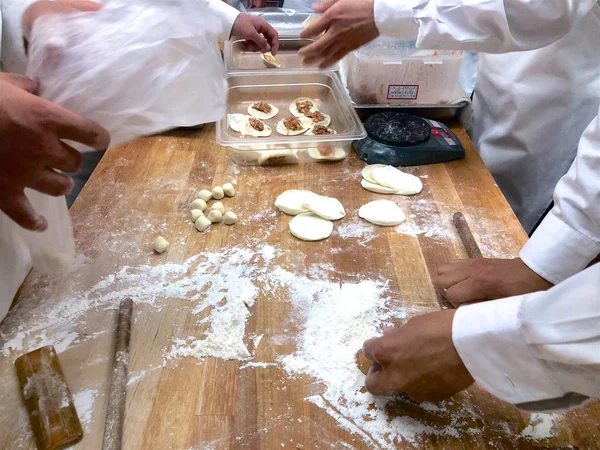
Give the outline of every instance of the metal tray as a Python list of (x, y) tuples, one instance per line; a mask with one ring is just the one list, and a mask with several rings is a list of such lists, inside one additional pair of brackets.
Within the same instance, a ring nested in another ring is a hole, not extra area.
[[(269, 68), (265, 65), (258, 52), (252, 52), (245, 49), (246, 41), (243, 39), (236, 39), (230, 40), (226, 43), (224, 51), (226, 68), (228, 73), (234, 73), (250, 71), (269, 71), (273, 72), (278, 71), (315, 71), (318, 69), (313, 65), (305, 65), (298, 52), (301, 48), (314, 42), (314, 39), (304, 39), (297, 37), (280, 37), (280, 47), (276, 57), (277, 62), (282, 66), (279, 68)], [(337, 64), (329, 69), (331, 70), (338, 70), (340, 65)]]
[[(217, 123), (217, 143), (230, 148), (232, 159), (238, 163), (247, 164), (291, 163), (310, 161), (325, 161), (344, 158), (350, 153), (352, 141), (366, 137), (366, 131), (353, 108), (350, 100), (335, 72), (270, 72), (229, 74), (227, 78), (229, 87), (227, 114), (237, 113), (246, 114), (248, 106), (255, 101), (264, 101), (275, 105), (280, 111), (278, 115), (264, 122), (273, 129), (270, 137), (242, 137), (228, 127), (226, 117)], [(331, 116), (330, 127), (336, 131), (336, 135), (306, 136), (308, 135), (284, 136), (277, 133), (276, 126), (278, 121), (291, 115), (288, 108), (292, 101), (299, 97), (309, 97), (314, 99), (319, 110)]]
[(470, 103), (467, 99), (453, 104), (433, 105), (358, 105), (353, 103), (354, 108), (361, 121), (363, 122), (375, 113), (393, 110), (403, 111), (407, 113), (434, 120), (447, 120), (456, 117), (461, 109)]

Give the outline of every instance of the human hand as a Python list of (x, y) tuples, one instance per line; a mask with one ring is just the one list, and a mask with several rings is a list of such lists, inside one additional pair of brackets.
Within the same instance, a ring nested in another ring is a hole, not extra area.
[(316, 13), (322, 13), (321, 17), (309, 26), (299, 36), (303, 38), (316, 37), (325, 32), (317, 41), (301, 49), (299, 53), (304, 59), (305, 64), (318, 64), (320, 68), (325, 68), (333, 64), (350, 52), (366, 44), (379, 36), (379, 31), (376, 26), (374, 15), (374, 0), (327, 0), (312, 7)]
[(456, 307), (464, 303), (503, 298), (534, 292), (547, 290), (553, 285), (530, 269), (520, 258), (510, 259), (499, 259), (477, 258), (466, 260), (457, 260), (441, 266), (437, 269), (437, 275), (433, 281), (437, 288), (442, 289), (446, 298)]
[(411, 318), (404, 326), (385, 331), (382, 337), (367, 340), (363, 347), (365, 356), (373, 362), (366, 378), (365, 385), (369, 392), (376, 395), (400, 392), (406, 392), (410, 399), (416, 402), (429, 401), (439, 401), (451, 396), (473, 384), (474, 380), (466, 368), (454, 346), (452, 339), (452, 323), (456, 310), (444, 310)]
[(28, 78), (12, 75), (0, 74), (0, 209), (22, 227), (32, 230), (43, 231), (48, 227), (44, 217), (38, 215), (24, 194), (24, 188), (30, 188), (52, 196), (60, 196), (70, 192), (73, 186), (73, 179), (58, 172), (58, 170), (71, 173), (75, 172), (79, 169), (82, 159), (80, 153), (60, 140), (67, 139), (82, 143), (98, 150), (103, 150), (108, 147), (110, 139), (108, 132), (96, 123), (81, 117), (34, 95), (38, 85)]
[(246, 39), (250, 44), (249, 51), (259, 51), (263, 53), (270, 51), (275, 56), (279, 48), (278, 32), (264, 19), (260, 17), (244, 14), (239, 14), (232, 28), (231, 35)]
[(103, 7), (103, 4), (85, 0), (58, 0), (52, 1), (42, 0), (32, 3), (24, 12), (21, 19), (23, 36), (26, 41), (30, 41), (31, 32), (34, 24), (37, 19), (44, 15), (53, 14), (61, 14), (74, 12), (97, 11)]

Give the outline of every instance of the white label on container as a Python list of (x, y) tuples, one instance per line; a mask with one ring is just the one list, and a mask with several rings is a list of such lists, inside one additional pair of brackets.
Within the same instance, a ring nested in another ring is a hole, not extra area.
[(418, 96), (419, 85), (389, 85), (388, 90), (387, 99), (405, 99), (416, 100)]

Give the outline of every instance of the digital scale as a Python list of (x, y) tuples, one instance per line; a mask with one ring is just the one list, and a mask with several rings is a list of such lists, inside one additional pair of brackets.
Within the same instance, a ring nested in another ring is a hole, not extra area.
[(383, 164), (395, 166), (411, 166), (444, 162), (459, 159), (465, 157), (465, 151), (458, 139), (447, 126), (436, 121), (422, 118), (397, 111), (390, 111), (373, 114), (363, 123), (368, 137), (354, 142), (354, 148), (359, 157), (369, 164)]

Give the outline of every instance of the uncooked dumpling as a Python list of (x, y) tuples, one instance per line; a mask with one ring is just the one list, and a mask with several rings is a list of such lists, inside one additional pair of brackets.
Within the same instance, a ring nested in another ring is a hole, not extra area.
[(398, 205), (392, 201), (388, 200), (375, 200), (364, 205), (360, 208), (358, 213), (360, 217), (374, 224), (385, 226), (392, 226), (400, 224), (407, 218)]
[(269, 151), (264, 151), (258, 152), (259, 154), (257, 162), (261, 165), (291, 164), (297, 163), (299, 160), (295, 150), (273, 150)]
[(305, 132), (309, 129), (308, 122), (304, 120), (299, 119), (295, 117), (288, 117), (288, 118), (280, 120), (277, 124), (276, 128), (277, 132), (283, 135), (292, 136), (301, 134)]
[(315, 112), (310, 112), (304, 115), (304, 119), (306, 119), (306, 123), (311, 127), (315, 125), (320, 125), (326, 128), (331, 122), (330, 116), (319, 111), (313, 111)]
[(310, 211), (302, 205), (306, 203), (313, 197), (318, 195), (308, 190), (287, 190), (280, 194), (275, 201), (275, 206), (281, 211), (290, 215), (296, 215), (308, 212)]
[(249, 115), (256, 118), (263, 120), (269, 119), (277, 115), (279, 111), (278, 108), (271, 104), (264, 102), (255, 102), (248, 106), (248, 111)]
[(321, 217), (330, 220), (339, 220), (345, 216), (345, 210), (342, 204), (335, 198), (316, 195), (309, 196), (302, 206)]
[(300, 97), (293, 101), (290, 105), (289, 110), (293, 116), (297, 117), (301, 117), (307, 114), (307, 113), (314, 112), (318, 110), (313, 99), (305, 97)]
[(295, 217), (290, 221), (289, 226), (290, 232), (296, 237), (302, 240), (309, 241), (316, 241), (324, 239), (330, 236), (333, 230), (333, 223), (312, 213), (303, 213)]

